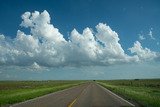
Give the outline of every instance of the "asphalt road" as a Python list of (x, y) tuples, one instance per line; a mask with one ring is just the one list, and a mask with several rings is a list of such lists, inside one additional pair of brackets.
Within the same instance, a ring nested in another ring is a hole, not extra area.
[(129, 107), (133, 107), (134, 105), (129, 102), (125, 100), (113, 93), (99, 85), (93, 82), (89, 83), (88, 83), (81, 85), (68, 89), (50, 94), (27, 101), (10, 106), (13, 107), (122, 107), (126, 106)]

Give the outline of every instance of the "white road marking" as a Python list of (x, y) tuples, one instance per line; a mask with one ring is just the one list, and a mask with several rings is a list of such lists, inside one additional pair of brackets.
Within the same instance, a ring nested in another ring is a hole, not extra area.
[(106, 88), (98, 84), (96, 84), (111, 94), (117, 97), (127, 103), (134, 107), (136, 106), (134, 105), (128, 101), (124, 99), (116, 94), (112, 92)]

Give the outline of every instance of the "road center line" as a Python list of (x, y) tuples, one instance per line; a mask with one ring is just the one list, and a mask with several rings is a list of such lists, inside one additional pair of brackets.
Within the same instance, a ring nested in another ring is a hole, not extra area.
[(68, 107), (72, 107), (72, 105), (76, 102), (77, 98), (75, 98), (68, 106)]
[(90, 84), (85, 88), (84, 88), (76, 98), (66, 107), (72, 107), (73, 105), (82, 94), (85, 90), (86, 89), (90, 86)]

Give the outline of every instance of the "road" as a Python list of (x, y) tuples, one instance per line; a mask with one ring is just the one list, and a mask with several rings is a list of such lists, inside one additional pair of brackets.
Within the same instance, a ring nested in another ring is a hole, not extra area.
[(126, 106), (133, 107), (134, 105), (129, 102), (125, 100), (113, 93), (103, 87), (99, 85), (94, 82), (90, 82), (92, 83), (88, 83), (71, 88), (61, 91), (50, 94), (40, 97), (27, 101), (20, 103), (12, 105), (11, 107), (122, 107)]

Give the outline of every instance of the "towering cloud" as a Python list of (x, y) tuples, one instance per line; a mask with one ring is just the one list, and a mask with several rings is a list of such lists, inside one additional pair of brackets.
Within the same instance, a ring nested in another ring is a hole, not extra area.
[(130, 56), (126, 54), (119, 42), (119, 38), (117, 33), (110, 28), (107, 24), (99, 23), (96, 27), (95, 33), (93, 33), (92, 29), (88, 27), (84, 29), (82, 35), (75, 29), (71, 32), (68, 40), (65, 40), (63, 36), (58, 29), (53, 26), (50, 22), (51, 19), (49, 14), (46, 10), (41, 13), (37, 11), (31, 13), (26, 11), (22, 16), (22, 21), (21, 26), (30, 29), (30, 33), (28, 36), (25, 32), (18, 30), (17, 33), (16, 38), (12, 39), (7, 39), (4, 35), (0, 35), (0, 65), (11, 65), (26, 66), (30, 66), (35, 69), (39, 69), (41, 65), (42, 66), (49, 66), (53, 67), (58, 66), (75, 66), (98, 65), (108, 65), (121, 63), (125, 63), (136, 62), (141, 61), (152, 60), (157, 57), (157, 53), (152, 51), (147, 48), (143, 48), (138, 41), (135, 42), (133, 47), (128, 49), (135, 55)]
[(141, 60), (151, 60), (157, 57), (156, 52), (152, 52), (150, 49), (146, 48), (144, 48), (142, 47), (140, 42), (137, 41), (133, 44), (135, 45), (131, 48), (128, 49), (132, 52), (130, 53), (135, 53), (139, 58)]
[(43, 38), (47, 40), (51, 40), (52, 42), (57, 43), (65, 41), (65, 39), (64, 39), (62, 34), (61, 34), (57, 28), (56, 28), (51, 24), (50, 23), (50, 16), (49, 14), (46, 10), (44, 11), (41, 13), (40, 13), (37, 11), (33, 12), (35, 13), (25, 12), (22, 16), (23, 22), (22, 20), (21, 26), (28, 28), (29, 27), (31, 31), (31, 34), (35, 37), (40, 38), (38, 39), (43, 39)]

